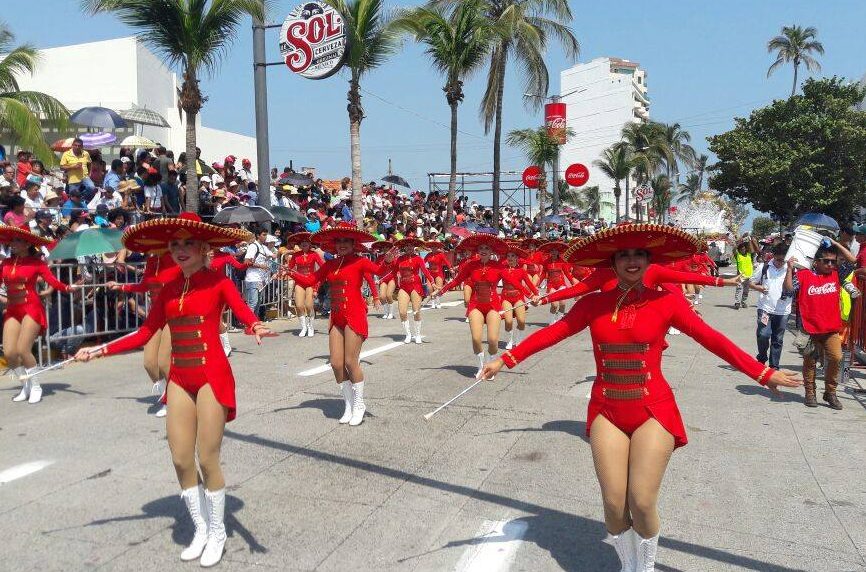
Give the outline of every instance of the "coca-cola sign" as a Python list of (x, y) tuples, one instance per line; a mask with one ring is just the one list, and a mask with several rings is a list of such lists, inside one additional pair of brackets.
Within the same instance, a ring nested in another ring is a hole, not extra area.
[(280, 37), (280, 53), (290, 71), (309, 79), (323, 79), (332, 75), (342, 67), (347, 50), (347, 37), (343, 18), (334, 8), (322, 2), (312, 1), (300, 5), (290, 12), (283, 24)]
[(554, 102), (556, 103), (549, 103), (545, 105), (545, 124), (548, 135), (560, 145), (565, 144), (566, 140), (566, 103)]
[(540, 184), (540, 179), (541, 171), (538, 166), (533, 165), (526, 168), (522, 175), (522, 181), (526, 187), (534, 189), (539, 188)]
[(811, 296), (834, 294), (838, 293), (837, 287), (835, 282), (828, 282), (818, 286), (814, 285), (810, 285), (807, 290), (807, 294)]

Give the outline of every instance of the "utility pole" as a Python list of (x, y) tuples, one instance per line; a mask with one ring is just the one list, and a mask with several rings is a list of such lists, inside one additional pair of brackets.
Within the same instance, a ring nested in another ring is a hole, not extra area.
[[(554, 215), (558, 214), (560, 205), (560, 188), (559, 184), (560, 164), (560, 146), (557, 142), (556, 147), (556, 152), (553, 161), (553, 170), (552, 209)], [(558, 95), (554, 95), (550, 97), (551, 103), (559, 103), (562, 97)]]
[(270, 173), (268, 118), (267, 87), (265, 41), (265, 33), (266, 27), (263, 21), (254, 17), (253, 24), (254, 93), (257, 153), (258, 195), (259, 205), (268, 210), (271, 206)]

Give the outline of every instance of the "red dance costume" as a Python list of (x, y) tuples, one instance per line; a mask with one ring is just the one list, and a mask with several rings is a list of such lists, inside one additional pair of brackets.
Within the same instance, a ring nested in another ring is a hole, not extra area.
[[(547, 303), (551, 303), (577, 297), (598, 290), (605, 292), (616, 289), (618, 282), (616, 274), (612, 268), (597, 268), (580, 282), (568, 288), (547, 295), (544, 299)], [(671, 283), (682, 283), (712, 286), (719, 286), (723, 284), (722, 279), (700, 274), (679, 271), (657, 264), (649, 264), (643, 278), (643, 283), (646, 287), (654, 288)]]
[(696, 253), (689, 257), (679, 261), (669, 264), (670, 269), (686, 272), (691, 272), (706, 275), (710, 275), (712, 269), (716, 268), (715, 262), (705, 253)]
[(323, 266), (325, 262), (321, 256), (316, 252), (312, 251), (305, 253), (301, 250), (292, 254), (287, 265), (288, 269), (293, 270), (303, 275), (310, 275), (319, 267)]
[(157, 296), (165, 284), (174, 280), (181, 275), (181, 271), (174, 261), (170, 254), (167, 252), (159, 256), (155, 255), (147, 257), (143, 274), (140, 282), (132, 284), (123, 284), (120, 289), (124, 292), (142, 293), (146, 292), (150, 293), (152, 298)]
[(525, 266), (528, 273), (532, 276), (540, 275), (548, 257), (542, 252), (535, 250), (537, 251), (532, 252), (525, 258), (520, 261)]
[(243, 300), (235, 286), (224, 274), (208, 269), (201, 269), (187, 279), (182, 275), (165, 285), (154, 301), (143, 325), (133, 334), (110, 343), (105, 349), (105, 354), (110, 355), (142, 347), (157, 331), (168, 325), (171, 332), (171, 362), (168, 379), (194, 396), (205, 384), (209, 384), (217, 400), (228, 409), (228, 421), (234, 420), (236, 413), (235, 382), (229, 362), (224, 353), (219, 337), (222, 309), (227, 305), (238, 319), (248, 326), (248, 334), (258, 320)]
[(3, 321), (13, 318), (21, 322), (25, 316), (29, 316), (45, 331), (47, 327), (46, 313), (36, 287), (38, 279), (42, 278), (51, 287), (62, 292), (70, 292), (70, 287), (56, 278), (47, 265), (41, 258), (32, 256), (7, 258), (0, 263), (0, 275), (6, 287), (8, 302), (3, 315)]
[[(383, 265), (383, 273), (378, 275), (379, 277), (378, 286), (390, 284), (389, 283), (396, 280), (396, 275), (393, 266), (388, 264), (384, 264), (384, 258), (385, 254), (383, 253), (376, 258), (376, 262), (381, 262)], [(374, 293), (379, 290), (374, 289)]]
[(436, 252), (427, 256), (424, 261), (431, 275), (435, 278), (442, 278), (444, 281), (444, 272), (445, 268), (451, 268), (452, 266), (443, 252)]
[(664, 337), (670, 325), (677, 328), (738, 369), (763, 385), (773, 372), (701, 320), (684, 299), (668, 292), (648, 289), (630, 292), (617, 312), (617, 306), (623, 294), (621, 289), (586, 295), (559, 322), (538, 331), (501, 357), (509, 369), (539, 351), (549, 347), (586, 328), (590, 328), (597, 371), (588, 408), (586, 430), (588, 436), (595, 417), (600, 414), (629, 436), (648, 419), (654, 418), (674, 437), (676, 448), (687, 443), (686, 432), (672, 391), (661, 371), (661, 357), (664, 346)]
[(398, 282), (398, 288), (408, 293), (416, 292), (423, 298), (424, 293), (419, 273), (420, 271), (425, 276), (429, 285), (434, 282), (433, 277), (427, 269), (423, 259), (419, 255), (400, 255), (393, 264), (397, 270)]
[(442, 291), (447, 291), (461, 283), (472, 287), (472, 292), (466, 312), (466, 317), (476, 308), (485, 316), (492, 310), (497, 312), (501, 310), (501, 298), (497, 290), (497, 285), (502, 278), (503, 270), (501, 263), (491, 260), (485, 264), (479, 259), (470, 259), (460, 267), (458, 274), (450, 281), (443, 286)]
[(364, 339), (368, 338), (367, 304), (361, 293), (362, 281), (366, 279), (365, 275), (383, 275), (387, 270), (387, 264), (377, 264), (354, 253), (329, 260), (310, 275), (304, 275), (291, 271), (292, 276), (301, 286), (312, 287), (327, 281), (330, 286), (331, 310), (329, 327), (349, 328)]
[(524, 301), (528, 297), (538, 294), (537, 287), (533, 284), (529, 273), (522, 266), (512, 267), (505, 265), (502, 269), (502, 298), (513, 306)]
[(213, 270), (221, 271), (224, 275), (226, 272), (226, 267), (231, 266), (236, 269), (241, 270), (248, 268), (246, 264), (239, 262), (236, 257), (226, 252), (218, 251), (213, 253), (210, 268)]
[(548, 260), (542, 269), (542, 280), (547, 279), (547, 292), (557, 290), (566, 286), (566, 277), (570, 282), (574, 282), (574, 278), (571, 273), (571, 264), (565, 262), (560, 259), (553, 261)]

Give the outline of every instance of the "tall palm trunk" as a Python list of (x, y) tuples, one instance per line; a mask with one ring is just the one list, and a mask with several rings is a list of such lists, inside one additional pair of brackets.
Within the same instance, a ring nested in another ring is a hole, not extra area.
[(448, 201), (446, 213), (446, 231), (453, 223), (453, 208), (456, 192), (457, 170), (457, 134), (458, 112), (458, 101), (448, 101), (451, 111), (451, 118), (450, 129), (451, 133), (450, 148), (450, 173), (449, 180)]
[(185, 131), (187, 166), (187, 172), (185, 200), (185, 207), (188, 212), (198, 213), (199, 207), (198, 179), (197, 172), (198, 161), (196, 148), (197, 144), (196, 120), (203, 103), (203, 97), (199, 89), (197, 77), (194, 69), (187, 69), (184, 73), (184, 78), (179, 95), (179, 102), (186, 119)]
[(359, 81), (359, 77), (353, 73), (350, 83), (350, 89), (348, 93), (348, 111), (350, 123), (350, 138), (352, 181), (352, 212), (355, 223), (359, 228), (363, 228), (364, 208), (364, 201), (362, 191), (361, 152), (360, 129), (363, 117)]
[(615, 222), (619, 223), (620, 219), (620, 209), (621, 193), (620, 184), (619, 180), (615, 180)]
[(630, 175), (625, 176), (625, 193), (624, 197), (625, 209), (625, 217), (630, 219), (629, 210), (629, 203), (630, 181)]
[(795, 58), (794, 61), (794, 73), (793, 84), (792, 89), (791, 96), (792, 98), (795, 94), (797, 85), (798, 74), (799, 60)]
[(539, 165), (540, 169), (538, 183), (538, 190), (540, 219), (539, 219), (542, 238), (545, 236), (545, 225), (543, 221), (545, 214), (545, 203), (547, 184), (546, 172), (543, 165)]
[(493, 175), (492, 188), (493, 196), (492, 200), (493, 218), (493, 225), (498, 234), (500, 218), (501, 143), (503, 104), (505, 72), (507, 54), (508, 48), (504, 45), (500, 47), (500, 58), (501, 78), (497, 86), (494, 139)]

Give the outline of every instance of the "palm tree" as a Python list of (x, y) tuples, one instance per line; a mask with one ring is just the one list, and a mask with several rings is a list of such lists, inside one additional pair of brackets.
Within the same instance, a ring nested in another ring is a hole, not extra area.
[(709, 157), (705, 154), (701, 154), (694, 160), (693, 167), (699, 177), (699, 181), (698, 188), (702, 188), (703, 186), (704, 177), (706, 173)]
[(380, 65), (396, 51), (399, 35), (398, 30), (385, 14), (382, 0), (323, 0), (342, 15), (348, 40), (346, 62), (346, 66), (350, 72), (347, 110), (349, 115), (352, 177), (353, 217), (359, 228), (363, 223), (364, 209), (362, 187), (360, 129), (364, 114), (361, 98), (361, 90), (360, 81), (363, 76)]
[(697, 155), (693, 147), (689, 144), (691, 140), (691, 136), (687, 131), (683, 130), (679, 123), (674, 123), (670, 124), (663, 124), (665, 142), (670, 151), (669, 160), (665, 160), (666, 166), (666, 172), (667, 176), (670, 181), (678, 181), (680, 172), (679, 163), (682, 163), (688, 166), (693, 166)]
[(766, 73), (768, 78), (780, 65), (790, 62), (794, 65), (794, 73), (791, 97), (795, 94), (797, 86), (798, 70), (801, 63), (810, 71), (821, 71), (820, 63), (810, 54), (815, 53), (824, 55), (824, 48), (821, 42), (816, 39), (817, 35), (817, 29), (811, 26), (804, 28), (797, 25), (783, 27), (780, 35), (773, 38), (768, 42), (767, 47), (768, 52), (776, 52), (777, 57)]
[[(557, 155), (559, 146), (556, 140), (549, 135), (545, 126), (535, 129), (529, 129), (513, 130), (508, 133), (506, 140), (507, 145), (520, 148), (525, 154), (530, 163), (539, 167), (540, 171), (538, 194), (540, 202), (540, 213), (544, 216), (544, 200), (547, 190), (547, 166), (552, 164)], [(566, 132), (567, 139), (574, 135), (574, 130), (567, 127)]]
[(671, 181), (665, 174), (657, 174), (650, 182), (653, 192), (653, 196), (651, 202), (656, 213), (656, 222), (660, 223), (664, 221), (665, 214), (670, 206), (671, 198), (671, 190), (672, 186)]
[(39, 55), (35, 48), (29, 45), (13, 46), (14, 36), (4, 23), (0, 23), (0, 54), (6, 54), (0, 62), (0, 132), (11, 136), (18, 146), (30, 148), (41, 161), (49, 164), (55, 162), (55, 156), (44, 138), (40, 118), (44, 120), (46, 126), (53, 127), (65, 132), (68, 124), (69, 111), (61, 102), (49, 95), (34, 91), (21, 91), (16, 77), (25, 74), (34, 74), (38, 64)]
[(603, 159), (594, 160), (594, 165), (598, 167), (603, 173), (614, 181), (614, 185), (615, 207), (616, 211), (615, 218), (618, 223), (620, 216), (620, 198), (622, 193), (620, 181), (624, 180), (628, 181), (632, 170), (630, 151), (627, 145), (617, 143), (604, 150), (602, 154)]
[(450, 15), (441, 7), (421, 7), (406, 12), (394, 22), (395, 28), (408, 30), (417, 41), (427, 45), (426, 52), (435, 67), (446, 76), (443, 89), (451, 114), (450, 176), (446, 224), (450, 226), (453, 216), (453, 204), (455, 199), (457, 175), (457, 143), (458, 105), (464, 100), (463, 81), (479, 68), (489, 53), (494, 29), (482, 13), (480, 0), (469, 0), (455, 6)]
[[(656, 122), (640, 122), (636, 123), (628, 123), (622, 130), (623, 143), (630, 149), (631, 163), (638, 184), (648, 184), (650, 178), (664, 165), (672, 163), (675, 159), (666, 137), (666, 128), (663, 124)], [(626, 178), (625, 199), (625, 212), (629, 213), (629, 194), (630, 178)]]
[(687, 175), (685, 183), (680, 184), (677, 190), (678, 190), (677, 203), (692, 202), (702, 193), (701, 184), (701, 177), (698, 173), (694, 172)]
[[(571, 189), (562, 195), (562, 199), (563, 203), (571, 204), (582, 210), (587, 212), (595, 219), (600, 218), (601, 210), (603, 206), (613, 206), (610, 202), (602, 199), (598, 184), (578, 189)], [(572, 199), (572, 195), (578, 196)]]
[[(169, 67), (180, 67), (182, 82), (178, 92), (178, 107), (184, 112), (186, 124), (186, 157), (196, 158), (196, 120), (207, 99), (200, 89), (199, 83), (203, 74), (213, 75), (236, 36), (242, 20), (247, 14), (263, 22), (269, 0), (177, 0), (165, 1), (143, 0), (82, 0), (83, 9), (91, 14), (112, 13), (123, 23), (137, 31), (139, 39), (155, 51)], [(197, 212), (199, 203), (198, 182), (195, 160), (188, 160), (186, 179), (186, 210)]]
[[(502, 120), (503, 102), (506, 72), (509, 61), (513, 59), (519, 65), (524, 76), (524, 90), (528, 95), (524, 101), (537, 107), (549, 90), (549, 75), (544, 56), (551, 36), (558, 41), (569, 59), (575, 59), (579, 53), (579, 44), (568, 24), (573, 18), (568, 0), (482, 0), (482, 6), (487, 19), (502, 31), (495, 40), (490, 55), (486, 90), (483, 96), (480, 111), (486, 134), (492, 127), (494, 131), (493, 152), (493, 179), (492, 183), (494, 224), (498, 225), (499, 216)], [(451, 4), (460, 3), (462, 0), (433, 0)]]

